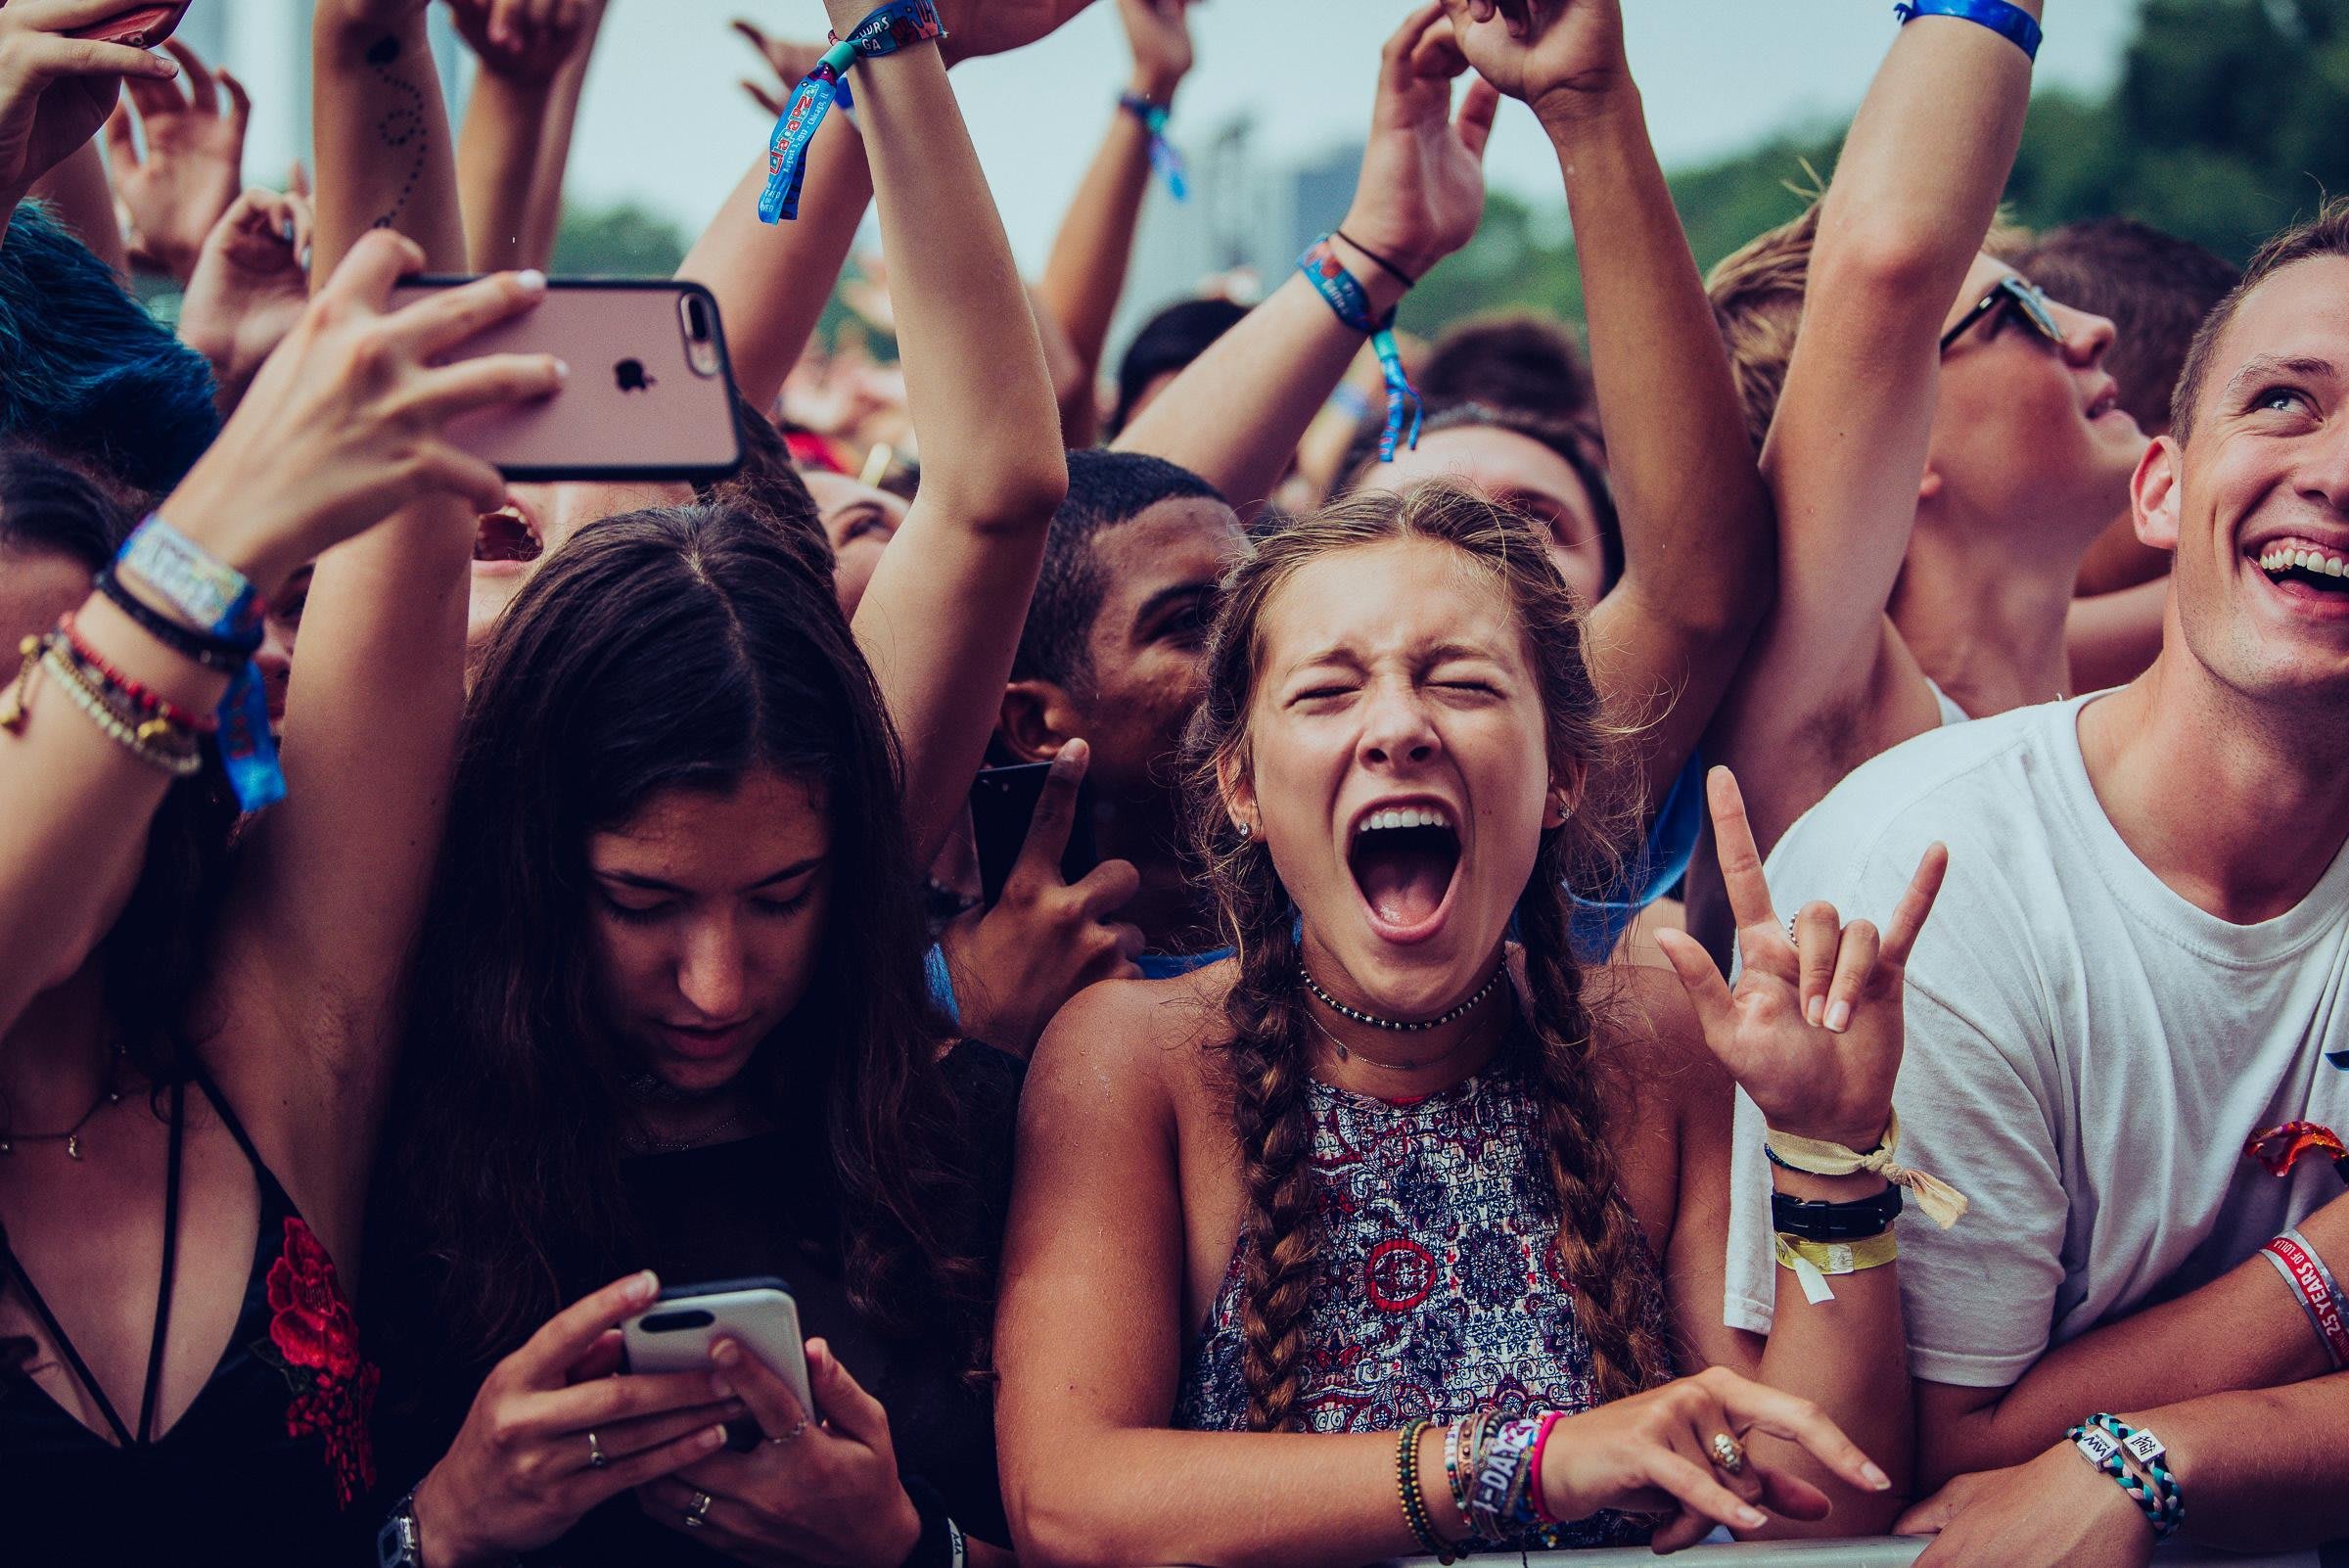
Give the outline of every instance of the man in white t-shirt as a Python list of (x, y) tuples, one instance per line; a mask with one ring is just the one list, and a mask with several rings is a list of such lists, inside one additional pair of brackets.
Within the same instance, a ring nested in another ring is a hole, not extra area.
[[(1924, 1562), (2142, 1562), (2154, 1536), (2135, 1502), (2063, 1438), (2068, 1427), (2099, 1411), (2156, 1431), (2185, 1492), (2188, 1532), (2221, 1545), (2274, 1545), (2349, 1536), (2349, 1391), (2317, 1318), (2261, 1247), (2295, 1224), (2304, 1247), (2349, 1278), (2349, 1210), (2340, 1170), (2320, 1150), (2280, 1177), (2245, 1152), (2255, 1133), (2295, 1121), (2349, 1127), (2349, 203), (2274, 241), (2199, 336), (2180, 389), (2175, 428), (2141, 464), (2132, 488), (2141, 538), (2175, 553), (2175, 597), (2154, 669), (2117, 693), (2030, 709), (1924, 735), (1862, 766), (1787, 833), (1767, 864), (1773, 899), (1814, 921), (1889, 911), (1928, 843), (1948, 844), (1949, 878), (1908, 968), (1907, 1045), (1897, 1091), (1903, 1159), (1969, 1194), (1973, 1208), (1946, 1233), (1911, 1212), (1900, 1222), (1903, 1291), (1918, 1392), (1918, 1474), (1924, 1487), (1960, 1477), (1904, 1524), (1944, 1533)], [(1759, 1113), (1740, 1099), (1726, 1314), (1731, 1325), (1766, 1330), (1775, 1286)]]

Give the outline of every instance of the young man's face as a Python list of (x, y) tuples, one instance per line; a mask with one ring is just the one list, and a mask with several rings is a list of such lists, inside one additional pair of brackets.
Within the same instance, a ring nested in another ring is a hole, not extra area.
[(1175, 799), (1174, 761), (1184, 727), (1203, 695), (1206, 639), (1216, 585), (1243, 536), (1234, 511), (1221, 500), (1182, 498), (1159, 502), (1129, 522), (1099, 530), (1091, 541), (1103, 583), (1103, 597), (1088, 639), (1089, 675), (1069, 694), (1076, 708), (1076, 733), (1087, 739), (1093, 756), (1088, 777), (1103, 798), (1132, 807)]
[[(1943, 352), (1929, 462), (1953, 510), (1960, 516), (2013, 520), (2023, 548), (2058, 545), (2081, 551), (2125, 505), (2131, 477), (2146, 439), (2118, 400), (2118, 385), (2101, 364), (2114, 333), (2110, 321), (2051, 301), (2052, 317), (2065, 338), (2060, 346), (2050, 340), (2008, 302), (1975, 322)], [(1945, 318), (1945, 328), (1954, 327), (2013, 269), (1986, 255), (1979, 257)], [(2046, 537), (2051, 526), (2059, 530), (2061, 539)]]
[(2189, 654), (2223, 684), (2248, 698), (2294, 707), (2314, 703), (2336, 716), (2349, 698), (2349, 257), (2327, 256), (2297, 262), (2277, 273), (2247, 297), (2216, 342), (2185, 446), (2166, 437), (2140, 466), (2135, 484), (2141, 535), (2149, 546), (2174, 549), (2178, 618)]

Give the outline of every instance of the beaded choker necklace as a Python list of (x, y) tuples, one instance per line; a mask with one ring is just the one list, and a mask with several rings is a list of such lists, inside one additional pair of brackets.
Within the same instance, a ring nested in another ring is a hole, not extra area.
[(1466, 999), (1436, 1017), (1421, 1021), (1395, 1020), (1364, 1013), (1341, 1002), (1318, 984), (1309, 970), (1301, 965), (1300, 974), (1304, 984), (1314, 998), (1341, 1016), (1359, 1025), (1397, 1033), (1422, 1033), (1443, 1027), (1466, 1016), (1486, 1000), (1501, 983), (1505, 969), (1505, 961)]

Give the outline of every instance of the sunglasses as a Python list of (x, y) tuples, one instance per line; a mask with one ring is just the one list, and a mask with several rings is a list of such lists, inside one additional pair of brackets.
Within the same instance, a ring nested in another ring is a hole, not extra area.
[(2004, 277), (1940, 339), (1940, 350), (1945, 356), (1955, 343), (1985, 317), (1998, 317), (2002, 312), (2019, 314), (2050, 343), (2059, 348), (2067, 346), (2067, 336), (2054, 316), (2052, 303), (2040, 288), (2018, 276), (2010, 274)]

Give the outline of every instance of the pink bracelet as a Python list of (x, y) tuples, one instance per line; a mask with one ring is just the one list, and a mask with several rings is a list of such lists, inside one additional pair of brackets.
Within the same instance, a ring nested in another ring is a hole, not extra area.
[(1532, 1479), (1528, 1499), (1536, 1518), (1544, 1525), (1555, 1527), (1563, 1522), (1555, 1517), (1547, 1506), (1541, 1482), (1542, 1464), (1546, 1443), (1554, 1427), (1563, 1418), (1561, 1412), (1552, 1410), (1544, 1413), (1541, 1418), (1537, 1436), (1529, 1453), (1529, 1468)]

